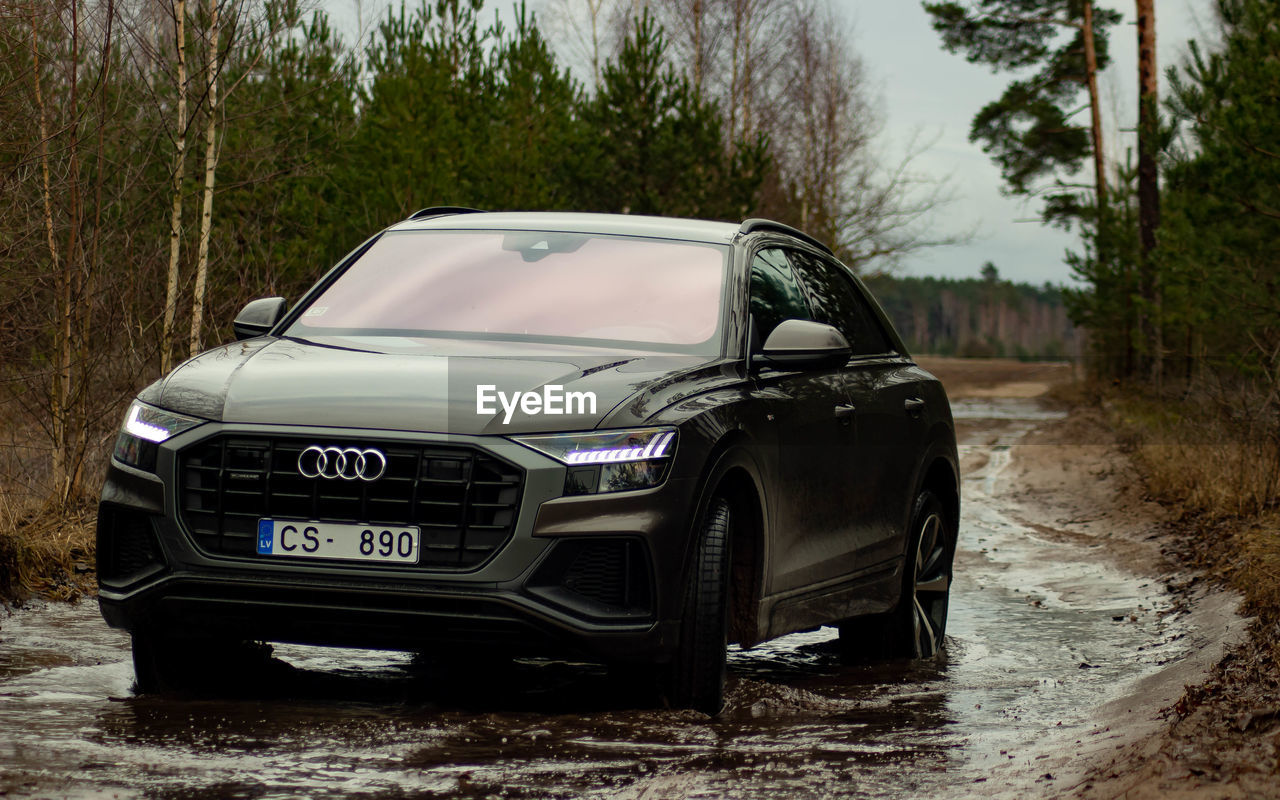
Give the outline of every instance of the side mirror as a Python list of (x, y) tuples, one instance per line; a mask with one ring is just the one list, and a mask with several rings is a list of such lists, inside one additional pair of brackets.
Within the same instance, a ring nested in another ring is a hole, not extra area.
[(286, 300), (281, 297), (270, 297), (253, 300), (246, 305), (233, 321), (233, 330), (237, 340), (244, 340), (265, 334), (280, 320), (286, 310)]
[(839, 366), (844, 364), (852, 353), (851, 346), (839, 330), (830, 325), (806, 320), (790, 319), (782, 322), (771, 332), (764, 344), (761, 352), (751, 355), (752, 367), (768, 366), (780, 370), (797, 370)]

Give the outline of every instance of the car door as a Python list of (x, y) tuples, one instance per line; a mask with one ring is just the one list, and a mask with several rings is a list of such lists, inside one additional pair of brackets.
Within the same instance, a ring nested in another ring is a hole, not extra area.
[[(771, 498), (772, 566), (768, 592), (778, 595), (824, 582), (848, 572), (854, 552), (848, 519), (839, 501), (848, 478), (846, 454), (853, 443), (851, 422), (845, 410), (849, 403), (843, 372), (839, 367), (790, 371), (777, 370), (766, 367), (753, 374), (758, 396), (764, 398), (766, 414), (778, 435), (776, 482)], [(751, 349), (757, 353), (773, 329), (785, 319), (812, 319), (812, 313), (786, 252), (778, 247), (759, 250), (752, 259), (749, 306), (752, 320)]]
[(829, 258), (806, 252), (794, 252), (796, 270), (809, 293), (817, 320), (837, 327), (849, 341), (854, 353), (845, 369), (846, 390), (854, 407), (852, 431), (854, 445), (846, 454), (846, 483), (841, 488), (844, 508), (853, 520), (857, 569), (868, 568), (901, 556), (905, 519), (913, 498), (913, 476), (925, 436), (922, 400), (909, 362), (902, 358), (859, 285), (844, 266)]

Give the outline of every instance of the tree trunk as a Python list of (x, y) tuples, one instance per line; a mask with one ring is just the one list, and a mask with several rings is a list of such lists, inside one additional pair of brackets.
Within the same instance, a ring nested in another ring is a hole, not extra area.
[(158, 45), (159, 37), (159, 27), (157, 17), (160, 11), (153, 6), (147, 6), (147, 30), (145, 39), (147, 43), (145, 75), (144, 80), (149, 91), (153, 91), (155, 87), (155, 76), (160, 64)]
[(68, 432), (69, 381), (63, 369), (63, 354), (69, 351), (69, 338), (64, 335), (63, 322), (67, 320), (70, 306), (70, 273), (65, 263), (59, 256), (53, 220), (48, 127), (48, 111), (43, 92), (39, 46), (39, 18), (34, 4), (30, 12), (34, 91), (38, 120), (44, 226), (50, 255), (50, 271), (56, 277), (57, 317), (55, 336), (58, 370), (52, 377), (50, 387), (51, 481), (58, 491), (65, 485), (68, 471), (66, 456)]
[(1107, 182), (1106, 182), (1099, 94), (1097, 82), (1097, 62), (1094, 37), (1092, 0), (1085, 0), (1083, 8), (1083, 27), (1082, 31), (1086, 64), (1086, 81), (1090, 100), (1091, 120), (1091, 133), (1094, 159), (1096, 196), (1099, 215), (1103, 213), (1107, 205)]
[(743, 90), (740, 81), (740, 50), (743, 33), (742, 28), (742, 0), (736, 0), (734, 7), (732, 51), (730, 83), (730, 95), (728, 99), (729, 110), (728, 127), (728, 137), (731, 143), (737, 141), (737, 117), (739, 97)]
[[(1097, 258), (1104, 271), (1113, 258), (1112, 231), (1113, 222), (1110, 217), (1099, 93), (1097, 79), (1097, 60), (1094, 33), (1092, 0), (1084, 0), (1082, 14), (1082, 36), (1086, 66), (1086, 85), (1089, 96), (1091, 119), (1091, 135), (1095, 175), (1096, 229)], [(1122, 376), (1128, 378), (1134, 370), (1133, 338), (1130, 329), (1132, 317), (1132, 299), (1127, 295), (1125, 303), (1126, 310), (1123, 325), (1124, 348)], [(1120, 273), (1118, 282), (1122, 285), (1128, 285), (1128, 277)], [(1119, 270), (1123, 273), (1127, 268), (1121, 260), (1118, 265)]]
[(1139, 98), (1138, 149), (1138, 198), (1141, 253), (1140, 258), (1140, 290), (1147, 312), (1145, 344), (1149, 351), (1150, 377), (1158, 392), (1162, 387), (1163, 369), (1163, 336), (1161, 317), (1162, 298), (1158, 273), (1153, 254), (1157, 246), (1156, 233), (1160, 219), (1157, 155), (1158, 143), (1158, 77), (1156, 59), (1156, 40), (1154, 0), (1136, 0), (1138, 41)]
[(207, 71), (208, 99), (208, 114), (205, 132), (205, 153), (204, 188), (199, 239), (189, 344), (189, 354), (193, 356), (199, 352), (202, 346), (202, 327), (208, 267), (209, 245), (216, 169), (218, 156), (216, 138), (218, 91), (217, 85), (219, 65), (218, 53), (219, 33), (218, 0), (208, 0), (209, 16)]
[(178, 289), (182, 213), (187, 121), (186, 31), (186, 0), (177, 0), (174, 4), (175, 44), (177, 63), (177, 113), (175, 133), (175, 151), (172, 171), (169, 257), (165, 304), (160, 345), (161, 357), (161, 371), (166, 372), (171, 368), (174, 342), (174, 326)]
[(588, 10), (590, 15), (591, 31), (592, 66), (595, 90), (598, 92), (602, 85), (600, 66), (599, 23), (599, 17), (603, 0), (588, 0)]
[(703, 0), (695, 0), (692, 8), (694, 29), (693, 42), (693, 81), (695, 94), (700, 100), (703, 96), (704, 66), (704, 48), (703, 37), (704, 15)]
[[(95, 347), (95, 323), (102, 304), (99, 289), (102, 238), (103, 234), (102, 215), (106, 205), (103, 195), (104, 185), (107, 181), (105, 138), (109, 114), (109, 93), (106, 89), (113, 77), (112, 70), (114, 46), (115, 0), (105, 0), (106, 22), (99, 48), (99, 62), (102, 72), (95, 83), (98, 101), (94, 158), (91, 235), (87, 247), (80, 245), (84, 253), (81, 294), (78, 304), (77, 359), (80, 369), (79, 384), (74, 398), (79, 415), (74, 464), (71, 470), (74, 484), (82, 489), (85, 462), (89, 454), (91, 425), (90, 397), (95, 385), (92, 369), (92, 351)], [(153, 74), (154, 68), (147, 66), (147, 74)]]
[(58, 337), (59, 378), (64, 417), (62, 441), (54, 444), (63, 451), (64, 473), (58, 485), (59, 500), (64, 505), (79, 483), (79, 467), (82, 457), (73, 445), (72, 428), (80, 428), (76, 440), (83, 441), (83, 419), (77, 426), (78, 407), (74, 393), (76, 360), (76, 334), (84, 300), (84, 254), (79, 239), (82, 211), (79, 160), (79, 135), (81, 119), (79, 105), (79, 68), (80, 64), (79, 3), (71, 2), (70, 105), (71, 119), (67, 149), (68, 221), (67, 241), (63, 253), (63, 307), (60, 311), (60, 329)]
[(753, 0), (743, 0), (741, 8), (741, 18), (740, 26), (743, 33), (740, 44), (741, 48), (740, 71), (741, 75), (739, 92), (741, 103), (740, 123), (741, 139), (747, 140), (751, 127), (752, 99), (755, 88), (753, 41), (757, 22)]

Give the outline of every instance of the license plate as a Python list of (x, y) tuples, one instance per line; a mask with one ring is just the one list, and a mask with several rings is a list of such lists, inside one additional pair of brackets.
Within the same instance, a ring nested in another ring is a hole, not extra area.
[(317, 522), (313, 521), (260, 519), (258, 527), (257, 552), (262, 555), (343, 560), (353, 560), (415, 564), (419, 559), (419, 529), (415, 527), (403, 528), (369, 525)]

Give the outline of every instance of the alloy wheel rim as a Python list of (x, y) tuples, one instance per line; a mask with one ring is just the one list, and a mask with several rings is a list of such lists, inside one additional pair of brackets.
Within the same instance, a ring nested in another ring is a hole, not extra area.
[(934, 656), (941, 648), (945, 627), (950, 579), (950, 572), (947, 556), (947, 546), (942, 518), (938, 513), (932, 513), (922, 522), (917, 540), (913, 589), (913, 621), (915, 654), (917, 658), (928, 658)]

